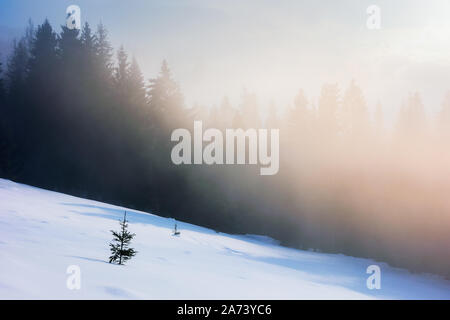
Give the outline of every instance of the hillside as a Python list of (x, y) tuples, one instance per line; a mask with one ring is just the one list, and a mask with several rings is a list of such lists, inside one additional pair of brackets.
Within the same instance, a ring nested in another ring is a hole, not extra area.
[[(171, 236), (174, 220), (98, 202), (44, 190), (0, 179), (0, 299), (368, 299), (377, 298), (400, 299), (450, 299), (450, 282), (434, 275), (419, 275), (366, 259), (305, 251), (282, 247), (270, 239), (261, 236), (229, 235), (179, 221), (180, 237)], [(124, 266), (108, 264), (109, 249), (108, 244), (112, 238), (109, 230), (119, 228), (118, 220), (122, 218), (125, 209), (127, 213), (130, 231), (137, 234), (132, 245), (139, 253)], [(366, 268), (373, 264), (380, 265), (382, 274), (380, 290), (369, 290), (366, 286)], [(78, 265), (81, 271), (81, 290), (69, 290), (65, 284), (69, 275), (65, 272), (70, 265)]]

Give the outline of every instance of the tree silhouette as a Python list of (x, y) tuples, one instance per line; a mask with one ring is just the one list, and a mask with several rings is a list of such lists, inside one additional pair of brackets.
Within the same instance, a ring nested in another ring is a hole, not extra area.
[[(2, 65), (3, 65), (1, 61), (0, 62), (0, 106), (3, 107), (3, 103), (5, 98), (5, 89), (3, 75), (3, 69)], [(0, 57), (1, 59), (1, 54)]]
[(345, 93), (342, 103), (342, 116), (343, 120), (342, 129), (344, 134), (352, 135), (352, 138), (360, 138), (368, 133), (369, 127), (369, 118), (367, 110), (366, 103), (363, 97), (362, 91), (359, 86), (357, 86), (353, 79)]
[(408, 98), (401, 108), (398, 120), (397, 129), (401, 137), (411, 138), (415, 138), (422, 137), (425, 132), (426, 128), (426, 118), (423, 104), (419, 93), (415, 92), (414, 94), (410, 94)]
[(326, 84), (322, 86), (322, 87), (319, 99), (318, 108), (318, 128), (319, 132), (324, 139), (329, 140), (334, 140), (338, 136), (339, 128), (338, 118), (339, 102), (339, 90), (337, 84)]
[(183, 104), (183, 98), (178, 85), (173, 79), (167, 61), (163, 60), (158, 78), (150, 79), (148, 87), (148, 92), (149, 106), (154, 113), (162, 118), (162, 121), (166, 122), (167, 125), (172, 122), (176, 122), (179, 118)]
[(121, 230), (118, 232), (111, 230), (111, 232), (113, 235), (113, 239), (110, 245), (111, 256), (109, 258), (109, 263), (117, 263), (121, 266), (123, 264), (134, 256), (138, 253), (132, 248), (129, 247), (133, 238), (134, 238), (135, 234), (130, 233), (127, 229), (128, 229), (128, 224), (126, 218), (126, 213), (125, 211), (123, 221), (120, 221)]
[(8, 85), (8, 91), (10, 95), (10, 99), (13, 99), (21, 97), (21, 93), (23, 92), (27, 76), (28, 56), (27, 48), (24, 39), (17, 41), (15, 39), (13, 46), (13, 52), (8, 61), (8, 69), (7, 73)]

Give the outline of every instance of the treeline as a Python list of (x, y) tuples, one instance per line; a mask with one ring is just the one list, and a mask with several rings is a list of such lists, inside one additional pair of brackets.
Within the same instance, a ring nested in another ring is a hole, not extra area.
[[(450, 275), (450, 236), (447, 231), (450, 224), (450, 204), (447, 200), (450, 184), (444, 177), (450, 172), (450, 155), (447, 147), (450, 130), (450, 96), (446, 97), (437, 121), (427, 120), (420, 96), (415, 93), (406, 99), (393, 132), (385, 130), (381, 105), (370, 115), (361, 89), (353, 82), (341, 93), (337, 84), (324, 84), (318, 101), (313, 104), (300, 89), (287, 113), (281, 116), (274, 105), (270, 107), (267, 119), (262, 120), (259, 100), (253, 93), (243, 91), (240, 106), (232, 106), (226, 97), (218, 107), (186, 107), (179, 87), (172, 77), (167, 63), (163, 61), (159, 75), (152, 79), (145, 80), (135, 59), (130, 58), (124, 48), (113, 51), (105, 26), (99, 25), (94, 32), (86, 22), (81, 31), (63, 28), (58, 34), (46, 20), (35, 28), (30, 22), (23, 38), (16, 41), (6, 66), (0, 66), (0, 176), (39, 187), (143, 210), (228, 232), (267, 234), (291, 246), (375, 258), (412, 269)], [(175, 166), (170, 159), (172, 130), (176, 128), (192, 128), (195, 119), (203, 120), (204, 127), (224, 128), (280, 128), (280, 173), (275, 176), (259, 176), (259, 167), (242, 165), (226, 166), (203, 165)]]
[(164, 174), (159, 167), (167, 139), (158, 139), (164, 135), (160, 124), (172, 113), (177, 113), (181, 107), (181, 97), (165, 63), (160, 75), (151, 81), (150, 88), (146, 89), (143, 77), (135, 60), (129, 58), (123, 47), (118, 50), (114, 59), (114, 52), (108, 40), (107, 32), (103, 25), (99, 25), (95, 34), (87, 23), (81, 31), (64, 27), (58, 35), (46, 21), (35, 29), (30, 23), (24, 37), (15, 43), (5, 73), (6, 94), (2, 102), (2, 140), (6, 141), (2, 150), (2, 175), (9, 178), (58, 191), (149, 209), (165, 209), (156, 194), (164, 192), (165, 181)]

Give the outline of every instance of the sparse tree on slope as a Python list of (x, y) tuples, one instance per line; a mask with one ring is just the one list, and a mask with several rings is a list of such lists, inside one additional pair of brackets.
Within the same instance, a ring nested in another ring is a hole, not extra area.
[(127, 260), (131, 259), (137, 252), (133, 248), (129, 248), (131, 241), (135, 235), (131, 233), (127, 230), (128, 226), (126, 218), (126, 212), (125, 212), (123, 221), (120, 221), (121, 230), (122, 231), (118, 232), (111, 230), (113, 235), (113, 239), (110, 245), (111, 255), (109, 259), (109, 263), (117, 263), (120, 265), (124, 264)]

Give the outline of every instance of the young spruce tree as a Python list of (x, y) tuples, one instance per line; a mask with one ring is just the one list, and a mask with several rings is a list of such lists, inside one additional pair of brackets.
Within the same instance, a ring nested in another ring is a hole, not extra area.
[(124, 264), (127, 260), (131, 259), (137, 252), (133, 248), (129, 248), (130, 243), (133, 238), (136, 234), (132, 234), (127, 230), (128, 226), (126, 218), (126, 212), (125, 212), (123, 221), (120, 221), (121, 230), (122, 231), (118, 232), (111, 230), (113, 235), (113, 239), (110, 245), (111, 255), (109, 259), (109, 263), (117, 263), (120, 265)]

